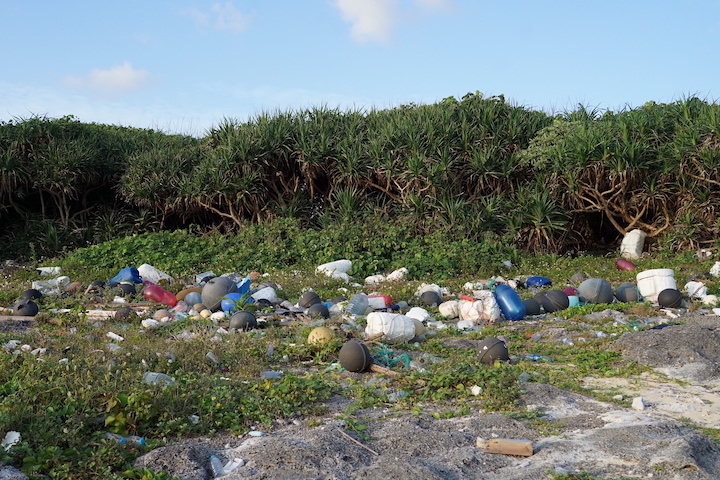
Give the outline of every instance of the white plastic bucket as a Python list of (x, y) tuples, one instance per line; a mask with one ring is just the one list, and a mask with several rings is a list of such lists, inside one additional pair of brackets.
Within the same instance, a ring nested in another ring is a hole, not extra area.
[(643, 271), (637, 274), (637, 283), (638, 289), (641, 295), (652, 302), (657, 302), (658, 294), (665, 289), (677, 289), (676, 283), (674, 277), (674, 271), (671, 269), (655, 269)]

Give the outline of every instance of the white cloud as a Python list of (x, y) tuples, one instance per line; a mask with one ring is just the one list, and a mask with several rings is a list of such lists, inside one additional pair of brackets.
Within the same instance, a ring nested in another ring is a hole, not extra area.
[(344, 21), (351, 23), (351, 37), (360, 42), (374, 41), (387, 44), (390, 40), (393, 28), (400, 19), (399, 0), (336, 0), (335, 5), (340, 11)]
[(343, 20), (351, 24), (351, 37), (362, 43), (372, 41), (380, 43), (390, 43), (393, 31), (397, 24), (404, 20), (412, 19), (414, 15), (413, 10), (428, 13), (435, 13), (441, 11), (453, 11), (456, 6), (452, 0), (413, 0), (411, 5), (401, 9), (400, 0), (335, 0), (334, 5), (340, 10)]
[(88, 75), (83, 77), (69, 76), (65, 77), (65, 85), (74, 88), (89, 88), (98, 92), (113, 93), (119, 93), (128, 91), (141, 90), (147, 88), (150, 83), (150, 74), (145, 70), (137, 70), (133, 68), (129, 61), (125, 61), (122, 65), (116, 66), (107, 70), (97, 69), (93, 69)]
[(420, 8), (424, 10), (454, 10), (455, 6), (452, 0), (414, 0), (414, 3)]
[(210, 11), (206, 12), (193, 9), (187, 10), (187, 13), (192, 16), (199, 25), (213, 28), (217, 30), (228, 31), (235, 33), (240, 33), (246, 30), (250, 22), (250, 16), (242, 13), (236, 9), (232, 2), (225, 2), (224, 4), (220, 3), (215, 3), (210, 7)]
[(243, 14), (236, 9), (231, 2), (227, 2), (223, 5), (218, 3), (214, 4), (211, 8), (212, 13), (215, 14), (215, 20), (214, 24), (217, 29), (222, 30), (229, 30), (235, 33), (239, 33), (245, 30), (249, 22), (249, 17)]

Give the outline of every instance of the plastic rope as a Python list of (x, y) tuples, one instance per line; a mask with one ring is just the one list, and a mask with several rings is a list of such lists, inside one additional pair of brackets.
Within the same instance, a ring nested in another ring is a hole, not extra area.
[(394, 352), (388, 348), (386, 344), (381, 344), (377, 353), (373, 355), (373, 359), (378, 362), (389, 367), (393, 367), (397, 365), (401, 360), (404, 360), (404, 368), (408, 369), (411, 361), (410, 357), (405, 353), (402, 354), (396, 357), (394, 356)]

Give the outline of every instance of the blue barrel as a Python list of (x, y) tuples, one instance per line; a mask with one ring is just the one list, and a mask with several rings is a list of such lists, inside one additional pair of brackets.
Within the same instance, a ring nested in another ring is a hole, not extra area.
[(507, 285), (500, 284), (495, 287), (494, 293), (501, 311), (507, 320), (522, 320), (526, 314), (526, 308), (524, 303), (515, 290)]

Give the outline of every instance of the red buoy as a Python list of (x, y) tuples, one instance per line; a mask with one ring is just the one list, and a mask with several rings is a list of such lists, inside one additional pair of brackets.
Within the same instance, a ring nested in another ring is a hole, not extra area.
[(635, 270), (636, 266), (631, 262), (625, 259), (621, 258), (617, 260), (616, 259), (615, 265), (618, 270), (628, 271), (632, 271)]

